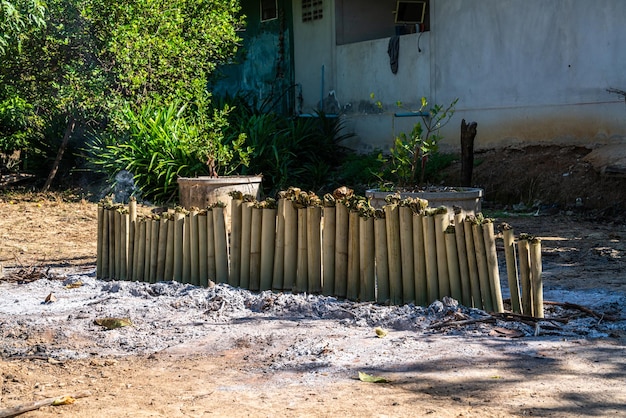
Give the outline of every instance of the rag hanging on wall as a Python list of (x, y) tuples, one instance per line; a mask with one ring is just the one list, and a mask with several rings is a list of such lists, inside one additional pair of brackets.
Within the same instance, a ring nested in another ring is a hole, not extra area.
[(390, 58), (390, 63), (392, 74), (396, 74), (398, 70), (399, 48), (399, 36), (394, 36), (390, 38), (388, 46), (388, 54)]

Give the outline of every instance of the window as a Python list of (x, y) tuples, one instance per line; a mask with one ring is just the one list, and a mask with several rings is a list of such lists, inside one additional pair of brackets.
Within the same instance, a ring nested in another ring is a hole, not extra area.
[(426, 1), (410, 1), (398, 0), (396, 4), (395, 19), (395, 24), (423, 24), (426, 10)]
[(321, 19), (323, 18), (323, 0), (302, 0), (302, 22), (308, 22)]
[(261, 21), (263, 22), (275, 19), (277, 19), (278, 15), (278, 11), (277, 0), (261, 0), (260, 4), (261, 8)]

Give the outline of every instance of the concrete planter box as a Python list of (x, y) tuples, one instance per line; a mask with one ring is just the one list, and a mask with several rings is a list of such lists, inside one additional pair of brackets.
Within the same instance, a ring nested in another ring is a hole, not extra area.
[[(464, 215), (475, 214), (481, 212), (481, 204), (483, 196), (483, 189), (478, 188), (458, 187), (453, 188), (437, 189), (414, 192), (400, 192), (402, 198), (411, 197), (416, 197), (427, 200), (430, 207), (434, 208), (444, 206), (448, 208), (448, 212), (453, 216), (454, 212), (454, 207), (460, 207)], [(385, 197), (396, 192), (390, 191), (381, 191), (377, 189), (371, 189), (366, 191), (366, 197), (370, 198), (372, 206), (380, 209), (385, 203)]]

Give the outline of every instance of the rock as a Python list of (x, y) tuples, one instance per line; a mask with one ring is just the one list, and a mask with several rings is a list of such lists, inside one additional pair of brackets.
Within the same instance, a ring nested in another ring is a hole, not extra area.
[(612, 144), (603, 146), (594, 150), (583, 158), (583, 160), (589, 162), (597, 172), (605, 176), (626, 177), (626, 144)]

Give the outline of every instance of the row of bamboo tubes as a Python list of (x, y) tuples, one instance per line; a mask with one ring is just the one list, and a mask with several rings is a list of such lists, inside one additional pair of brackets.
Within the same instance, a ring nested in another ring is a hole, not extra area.
[[(431, 209), (424, 200), (390, 197), (383, 209), (373, 209), (365, 198), (353, 196), (348, 188), (341, 188), (321, 199), (314, 194), (292, 188), (280, 194), (278, 200), (255, 201), (252, 197), (233, 193), (230, 236), (226, 231), (223, 207), (186, 211), (180, 208), (157, 217), (136, 217), (136, 202), (131, 201), (127, 209), (120, 205), (100, 204), (98, 211), (98, 277), (154, 282), (170, 279), (205, 286), (211, 281), (256, 291), (267, 290), (316, 293), (350, 299), (396, 305), (412, 303), (425, 306), (445, 296), (453, 297), (466, 306), (499, 312), (504, 311), (493, 221), (477, 216), (449, 215), (445, 208)], [(542, 317), (541, 253), (540, 240), (521, 235), (516, 248), (512, 228), (506, 227), (503, 233), (512, 311)]]

